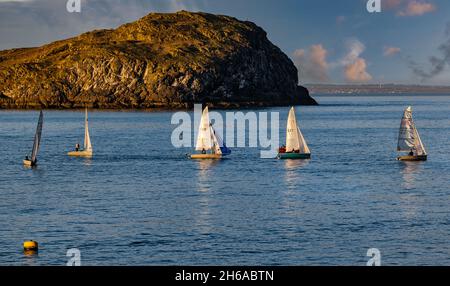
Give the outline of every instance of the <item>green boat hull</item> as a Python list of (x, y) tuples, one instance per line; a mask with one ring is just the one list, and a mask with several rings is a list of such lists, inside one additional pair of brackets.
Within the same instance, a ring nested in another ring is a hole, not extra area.
[(291, 153), (279, 153), (277, 157), (279, 159), (309, 159), (311, 158), (311, 154), (292, 153)]

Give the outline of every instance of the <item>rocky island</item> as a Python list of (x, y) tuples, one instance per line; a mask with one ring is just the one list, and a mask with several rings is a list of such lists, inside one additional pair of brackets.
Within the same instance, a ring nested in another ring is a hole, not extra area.
[(122, 25), (116, 29), (91, 31), (70, 39), (54, 42), (41, 47), (16, 49), (0, 51), (0, 108), (78, 108), (82, 107), (105, 108), (189, 108), (195, 103), (206, 103), (212, 107), (223, 108), (292, 105), (312, 105), (317, 104), (304, 87), (298, 85), (298, 72), (292, 61), (277, 47), (269, 41), (265, 31), (253, 23), (226, 16), (182, 11), (175, 13), (152, 13), (134, 22)]

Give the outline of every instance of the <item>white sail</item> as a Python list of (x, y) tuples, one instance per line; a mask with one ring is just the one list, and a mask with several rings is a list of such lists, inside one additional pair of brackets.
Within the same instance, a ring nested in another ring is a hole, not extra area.
[(43, 124), (43, 113), (41, 110), (36, 131), (34, 141), (31, 157), (31, 162), (36, 163), (37, 155), (39, 150), (41, 137)]
[(208, 107), (206, 107), (203, 112), (202, 115), (200, 123), (197, 141), (196, 146), (196, 150), (199, 151), (207, 151), (212, 149), (212, 140), (210, 124)]
[(425, 155), (426, 152), (414, 123), (412, 115), (412, 107), (408, 107), (405, 111), (402, 119), (399, 133), (398, 144), (397, 150), (401, 152), (402, 151), (413, 151), (417, 155)]
[(427, 154), (424, 146), (422, 142), (419, 134), (417, 128), (414, 128), (415, 132), (416, 144), (417, 155), (425, 155)]
[(402, 120), (401, 121), (400, 131), (399, 129), (398, 145), (397, 150), (400, 151), (409, 151), (414, 148), (415, 144), (415, 137), (414, 126), (412, 118), (412, 109), (413, 108), (409, 107), (405, 110)]
[(300, 153), (305, 154), (311, 154), (310, 150), (304, 138), (302, 132), (301, 134), (300, 128), (298, 128), (298, 132), (300, 145)]
[(90, 138), (88, 123), (88, 116), (87, 109), (86, 107), (85, 116), (85, 129), (84, 146), (84, 150), (87, 151), (92, 151), (92, 146)]
[(294, 108), (292, 107), (289, 112), (288, 121), (287, 120), (286, 141), (286, 152), (291, 152), (300, 150), (300, 143), (297, 124)]

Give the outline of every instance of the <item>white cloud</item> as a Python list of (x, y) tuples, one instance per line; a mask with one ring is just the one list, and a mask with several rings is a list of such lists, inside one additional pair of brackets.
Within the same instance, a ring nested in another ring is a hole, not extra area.
[(367, 71), (368, 65), (365, 59), (361, 56), (366, 48), (363, 43), (356, 39), (351, 39), (346, 42), (347, 50), (346, 54), (341, 58), (336, 61), (329, 62), (327, 58), (329, 52), (322, 44), (312, 45), (309, 50), (301, 49), (296, 50), (293, 55), (294, 61), (299, 70), (299, 77), (303, 82), (316, 83), (322, 83), (330, 81), (329, 75), (333, 70), (337, 69), (341, 70), (346, 82), (357, 83), (363, 83), (371, 81), (373, 78), (371, 74)]
[(402, 16), (420, 16), (424, 14), (432, 12), (436, 10), (436, 6), (434, 4), (423, 1), (419, 1), (413, 0), (414, 1), (409, 1), (405, 8), (401, 10), (397, 13), (397, 15)]
[(387, 57), (395, 55), (401, 52), (401, 49), (397, 47), (392, 47), (386, 46), (383, 48), (384, 52), (383, 50), (383, 55)]
[(360, 56), (365, 51), (365, 45), (358, 40), (354, 39), (347, 42), (348, 49), (348, 53), (344, 56), (340, 62), (344, 69), (344, 76), (346, 81), (350, 82), (359, 83), (363, 83), (372, 80), (372, 76), (368, 73), (366, 60)]
[(369, 81), (372, 80), (372, 76), (367, 72), (367, 65), (365, 59), (361, 58), (357, 58), (354, 62), (344, 67), (344, 74), (347, 81), (357, 83), (364, 83)]
[(310, 46), (308, 53), (303, 49), (299, 49), (295, 51), (293, 55), (295, 63), (299, 71), (299, 77), (301, 81), (305, 81), (315, 83), (321, 82), (320, 83), (329, 81), (328, 71), (329, 67), (327, 60), (328, 51), (320, 44)]

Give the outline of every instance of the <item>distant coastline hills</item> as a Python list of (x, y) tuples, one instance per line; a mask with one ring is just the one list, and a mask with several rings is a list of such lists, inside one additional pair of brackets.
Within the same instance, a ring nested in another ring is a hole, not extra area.
[(435, 94), (450, 95), (450, 86), (415, 85), (387, 84), (376, 84), (356, 85), (334, 84), (306, 84), (305, 86), (308, 88), (311, 94), (380, 94)]

